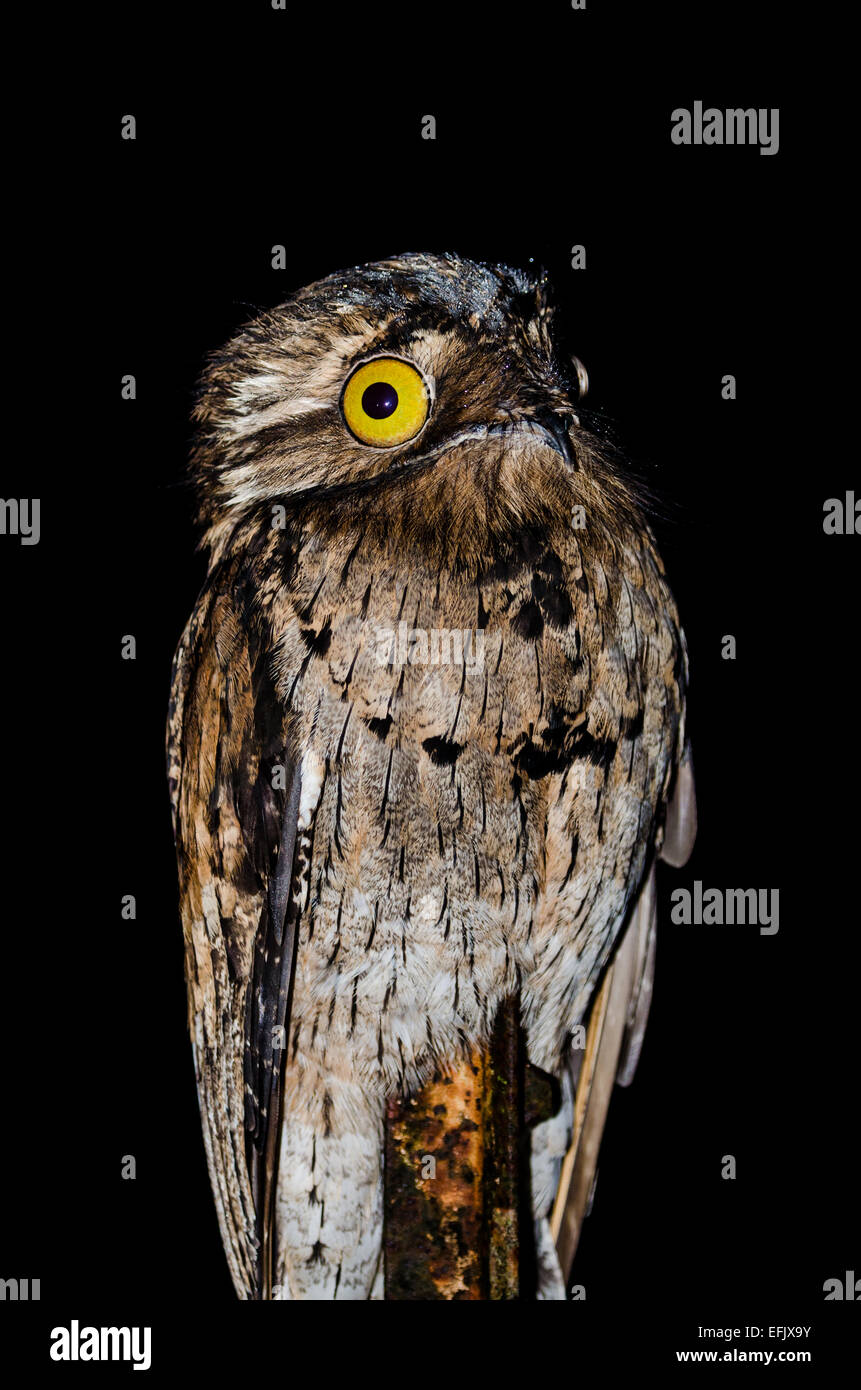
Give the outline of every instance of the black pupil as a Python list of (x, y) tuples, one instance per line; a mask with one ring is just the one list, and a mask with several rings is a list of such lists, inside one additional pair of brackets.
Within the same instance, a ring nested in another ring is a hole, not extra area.
[(367, 415), (374, 419), (383, 419), (392, 415), (398, 407), (398, 396), (394, 387), (388, 383), (381, 381), (369, 385), (365, 390), (362, 397), (362, 408)]

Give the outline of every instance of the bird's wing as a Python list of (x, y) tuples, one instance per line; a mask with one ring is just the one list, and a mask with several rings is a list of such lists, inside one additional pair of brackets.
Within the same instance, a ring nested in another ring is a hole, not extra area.
[(294, 958), (296, 918), (294, 883), (300, 784), (299, 761), (289, 754), (285, 717), (274, 687), (264, 624), (237, 561), (211, 576), (186, 627), (175, 658), (168, 728), (168, 766), (178, 858), (191, 1031), (206, 1152), (223, 1242), (239, 1298), (256, 1299), (270, 1297), (272, 1209), (277, 1172), (280, 1080)]
[[(598, 1155), (614, 1083), (626, 1086), (633, 1080), (644, 1039), (653, 989), (657, 911), (655, 867), (653, 863), (642, 885), (627, 926), (592, 1002), (584, 1052), (578, 1055), (571, 1143), (561, 1166), (559, 1183), (549, 1223), (564, 1278), (567, 1284), (584, 1220), (588, 1214), (597, 1173)], [(675, 867), (682, 867), (692, 852), (696, 831), (696, 804), (690, 748), (685, 749), (668, 807), (660, 856)]]

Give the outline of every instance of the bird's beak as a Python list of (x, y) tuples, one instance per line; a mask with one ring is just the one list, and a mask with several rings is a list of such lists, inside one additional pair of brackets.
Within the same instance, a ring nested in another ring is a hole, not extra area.
[(577, 468), (577, 462), (571, 444), (569, 431), (572, 424), (579, 423), (573, 413), (561, 415), (548, 408), (542, 411), (536, 412), (531, 418), (550, 439), (554, 448), (572, 468)]

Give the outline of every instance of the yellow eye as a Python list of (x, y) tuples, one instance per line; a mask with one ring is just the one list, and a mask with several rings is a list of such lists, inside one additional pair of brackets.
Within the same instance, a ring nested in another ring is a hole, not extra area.
[(415, 367), (399, 359), (383, 357), (361, 365), (347, 381), (342, 398), (342, 410), (349, 429), (363, 443), (380, 447), (388, 447), (404, 443), (417, 435), (427, 419), (429, 408), (428, 392), (423, 377)]

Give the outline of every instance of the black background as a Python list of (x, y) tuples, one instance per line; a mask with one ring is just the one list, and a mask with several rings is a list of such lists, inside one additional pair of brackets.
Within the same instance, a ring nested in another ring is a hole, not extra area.
[[(780, 12), (759, 6), (767, 38), (756, 47), (733, 9), (712, 24), (681, 9), (629, 10), (591, 3), (585, 14), (555, 3), (514, 16), (484, 8), (468, 30), (457, 9), (274, 12), (261, 3), (223, 11), (112, 12), (99, 29), (109, 55), (97, 60), (88, 34), (77, 35), (92, 80), (77, 80), (72, 133), (39, 188), (65, 238), (61, 273), (41, 270), (47, 293), (37, 332), (71, 395), (62, 409), (43, 396), (34, 431), (4, 464), (3, 496), (42, 497), (42, 541), (32, 548), (1, 538), (7, 661), (2, 695), (8, 824), (4, 834), (3, 1219), (1, 1277), (41, 1278), (41, 1304), (3, 1304), (0, 1326), (46, 1368), (49, 1328), (70, 1321), (154, 1326), (154, 1375), (178, 1357), (290, 1358), (283, 1331), (306, 1327), (285, 1309), (265, 1326), (234, 1302), (209, 1194), (186, 1027), (181, 940), (162, 746), (171, 657), (204, 575), (183, 480), (193, 385), (205, 357), (257, 309), (338, 268), (407, 250), (451, 250), (482, 260), (545, 265), (555, 285), (560, 331), (591, 374), (590, 407), (611, 419), (632, 461), (661, 499), (655, 524), (691, 646), (690, 717), (701, 818), (697, 850), (684, 871), (661, 870), (658, 968), (652, 1016), (637, 1081), (612, 1104), (595, 1200), (574, 1268), (587, 1300), (556, 1314), (552, 1334), (661, 1368), (698, 1341), (697, 1326), (811, 1325), (814, 1363), (834, 1354), (856, 1310), (823, 1300), (823, 1281), (861, 1267), (851, 1208), (858, 951), (850, 793), (857, 754), (857, 708), (850, 654), (858, 539), (823, 535), (822, 503), (854, 486), (848, 455), (823, 446), (823, 411), (810, 405), (811, 342), (804, 321), (820, 290), (821, 262), (798, 253), (811, 234), (811, 124), (780, 88), (768, 41)], [(780, 152), (670, 144), (670, 111), (699, 99), (712, 106), (781, 107)], [(708, 887), (779, 888), (780, 932), (671, 925), (668, 895), (698, 878)], [(120, 401), (120, 376), (136, 374), (137, 401)], [(120, 140), (120, 118), (137, 116), (137, 141)], [(120, 660), (122, 635), (137, 637), (137, 661)], [(723, 374), (737, 376), (738, 400), (721, 400)], [(722, 1155), (736, 1155), (738, 1180), (721, 1180)], [(271, 247), (286, 245), (288, 270), (271, 270)], [(137, 921), (121, 920), (120, 898), (136, 895)], [(571, 246), (586, 245), (587, 270), (570, 269)], [(437, 141), (421, 140), (421, 117), (436, 115)], [(723, 635), (736, 635), (738, 660), (721, 660)], [(137, 1180), (120, 1179), (124, 1154), (136, 1156)]]

